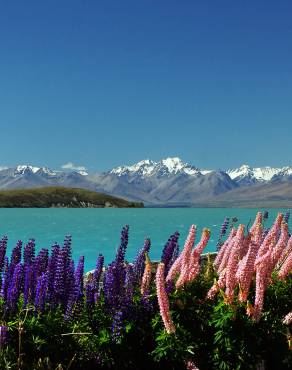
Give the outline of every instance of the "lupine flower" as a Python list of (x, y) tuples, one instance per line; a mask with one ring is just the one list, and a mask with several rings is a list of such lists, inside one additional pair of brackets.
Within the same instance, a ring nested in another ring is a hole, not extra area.
[(198, 366), (197, 368), (193, 361), (189, 360), (188, 360), (186, 364), (186, 369), (189, 370), (199, 370)]
[(115, 260), (116, 263), (123, 264), (125, 259), (125, 254), (128, 243), (129, 226), (127, 224), (122, 230), (121, 235), (121, 239), (119, 247), (117, 251), (116, 257)]
[(263, 219), (266, 220), (267, 220), (269, 216), (269, 212), (268, 211), (264, 211), (263, 215)]
[(230, 240), (228, 244), (226, 246), (224, 254), (222, 258), (219, 266), (217, 270), (218, 274), (220, 275), (223, 270), (227, 267), (228, 262), (232, 248), (233, 244), (237, 231), (236, 229), (231, 229), (233, 230), (232, 235), (234, 235)]
[(33, 302), (34, 300), (36, 287), (36, 283), (35, 266), (32, 264), (25, 264), (24, 267), (24, 308), (28, 304)]
[(278, 275), (279, 279), (284, 280), (292, 270), (292, 252), (290, 252), (284, 261), (279, 271)]
[(290, 253), (292, 253), (292, 236), (290, 236), (286, 246), (282, 252), (281, 255), (278, 260), (278, 267), (280, 267), (283, 263), (286, 258), (287, 258)]
[(15, 311), (18, 300), (19, 297), (21, 292), (22, 286), (23, 277), (22, 274), (22, 264), (18, 263), (15, 267), (13, 275), (13, 277), (8, 288), (7, 297), (7, 305), (9, 309), (13, 312)]
[(94, 305), (95, 301), (94, 292), (94, 288), (92, 283), (87, 283), (85, 287), (86, 301), (86, 306), (89, 311), (91, 310)]
[(46, 273), (42, 273), (42, 274), (38, 279), (36, 290), (35, 302), (35, 307), (38, 311), (43, 312), (45, 307), (47, 290), (48, 284), (48, 276)]
[(144, 295), (148, 293), (150, 287), (152, 271), (151, 270), (151, 262), (149, 257), (147, 253), (146, 254), (146, 262), (144, 272), (142, 279), (141, 288), (141, 294)]
[(225, 293), (226, 299), (229, 303), (233, 301), (234, 293), (234, 289), (237, 283), (235, 274), (237, 269), (240, 246), (243, 241), (244, 237), (244, 225), (239, 225), (237, 232), (237, 233), (232, 244), (232, 248), (230, 252), (230, 255), (226, 269), (226, 288)]
[(256, 231), (255, 230), (259, 224), (262, 224), (263, 220), (263, 216), (262, 212), (258, 212), (255, 219), (253, 224), (251, 228), (250, 229), (250, 234), (252, 234)]
[(192, 252), (190, 262), (190, 267), (188, 277), (188, 281), (191, 281), (195, 279), (198, 275), (200, 271), (200, 257), (210, 238), (210, 234), (211, 234), (209, 229), (205, 228), (202, 233), (201, 239), (197, 246), (196, 246)]
[(175, 327), (172, 321), (169, 309), (169, 303), (167, 294), (165, 290), (165, 267), (164, 263), (160, 262), (158, 266), (156, 274), (156, 286), (159, 308), (160, 308), (160, 312), (165, 328), (168, 334), (174, 333), (175, 331)]
[(48, 249), (44, 248), (42, 248), (35, 259), (35, 263), (34, 261), (35, 267), (35, 271), (36, 277), (38, 277), (45, 273), (47, 268), (48, 262)]
[(284, 324), (289, 325), (292, 323), (292, 311), (290, 312), (284, 317), (283, 322)]
[(219, 252), (221, 248), (223, 243), (222, 244), (222, 239), (223, 237), (226, 233), (228, 228), (229, 222), (229, 217), (225, 217), (224, 221), (221, 227), (217, 244), (217, 251)]
[(179, 232), (175, 232), (168, 240), (162, 252), (161, 260), (165, 265), (165, 274), (167, 275), (168, 272), (172, 265), (173, 261), (173, 255), (177, 253), (178, 245)]
[(96, 291), (100, 290), (99, 289), (99, 284), (102, 273), (103, 266), (104, 262), (104, 257), (101, 253), (98, 257), (96, 264), (96, 269), (94, 270), (93, 277), (93, 282), (95, 290)]
[(62, 247), (59, 252), (57, 257), (56, 264), (54, 282), (54, 297), (55, 303), (65, 303), (66, 287), (65, 288), (66, 276), (66, 258), (65, 260), (66, 255), (64, 250)]
[(272, 257), (272, 264), (274, 264), (270, 267), (274, 268), (281, 255), (284, 250), (286, 246), (288, 241), (289, 233), (288, 225), (284, 220), (281, 225), (281, 233), (277, 243), (272, 252), (271, 259)]
[(281, 227), (281, 225), (283, 218), (283, 214), (281, 213), (279, 213), (273, 225), (268, 232), (259, 249), (257, 258), (258, 260), (261, 256), (265, 255), (269, 248), (272, 242), (276, 240)]
[(49, 257), (47, 269), (48, 277), (48, 287), (47, 296), (49, 301), (52, 302), (54, 295), (54, 283), (56, 270), (58, 254), (59, 254), (60, 248), (58, 244), (56, 244), (52, 246), (51, 256)]
[(83, 285), (84, 279), (84, 256), (80, 256), (79, 260), (75, 273), (75, 285), (77, 292), (78, 296), (77, 299), (78, 299), (83, 296), (83, 291), (84, 283)]
[(123, 324), (123, 312), (121, 311), (117, 311), (114, 316), (113, 319), (111, 330), (112, 332), (111, 338), (113, 342), (118, 342), (119, 339), (123, 328), (122, 322)]
[(2, 272), (4, 265), (4, 261), (6, 253), (7, 245), (7, 236), (4, 236), (0, 242), (0, 273)]
[(2, 279), (3, 279), (1, 286), (1, 295), (4, 300), (5, 302), (7, 298), (7, 293), (8, 287), (10, 283), (10, 274), (8, 257), (6, 256), (5, 255), (4, 260), (3, 275)]
[(217, 271), (219, 267), (225, 254), (226, 249), (227, 250), (230, 243), (233, 238), (236, 234), (236, 231), (233, 227), (230, 231), (229, 235), (225, 242), (224, 243), (221, 247), (214, 261), (214, 266)]
[(24, 260), (24, 265), (30, 265), (34, 262), (35, 256), (35, 240), (31, 238), (24, 248), (24, 252), (23, 256)]
[(290, 215), (290, 211), (289, 210), (285, 213), (284, 218), (284, 220), (287, 224), (289, 221)]
[(238, 298), (240, 302), (246, 301), (252, 280), (253, 275), (254, 271), (254, 266), (259, 247), (262, 235), (262, 227), (259, 223), (254, 231), (254, 236), (252, 241), (250, 244), (247, 254), (243, 259), (241, 264), (236, 273), (237, 280), (240, 285), (239, 297)]
[(140, 283), (145, 269), (145, 254), (149, 252), (151, 244), (150, 239), (146, 239), (143, 246), (138, 253), (134, 261), (134, 265), (133, 269), (138, 283)]
[(6, 345), (7, 341), (8, 331), (8, 327), (4, 325), (0, 325), (0, 350)]
[(166, 281), (170, 281), (174, 279), (176, 275), (180, 273), (183, 264), (187, 263), (189, 260), (191, 255), (191, 251), (193, 247), (196, 233), (196, 227), (195, 225), (191, 225), (188, 236), (185, 242), (184, 247), (181, 253), (172, 265), (167, 275), (166, 280)]

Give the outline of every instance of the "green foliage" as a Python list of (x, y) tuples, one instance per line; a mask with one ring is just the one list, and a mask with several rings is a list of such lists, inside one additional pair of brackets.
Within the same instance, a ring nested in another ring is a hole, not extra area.
[[(106, 310), (102, 295), (92, 311), (87, 311), (86, 308), (70, 321), (64, 319), (61, 309), (46, 307), (45, 313), (40, 315), (31, 307), (23, 308), (23, 302), (20, 301), (17, 313), (11, 317), (7, 317), (1, 300), (0, 305), (1, 323), (9, 327), (8, 344), (0, 350), (0, 369), (42, 370), (69, 369), (73, 370), (86, 369), (119, 369), (160, 370), (164, 369), (177, 370), (185, 369), (185, 362), (190, 359), (201, 369), (255, 369), (263, 360), (267, 369), (291, 369), (292, 357), (287, 342), (287, 327), (282, 324), (282, 319), (292, 308), (291, 294), (292, 288), (291, 276), (286, 282), (279, 281), (276, 276), (266, 292), (264, 310), (261, 320), (257, 324), (246, 315), (246, 306), (235, 301), (233, 305), (224, 304), (224, 297), (219, 294), (214, 301), (205, 300), (206, 295), (213, 282), (214, 275), (203, 271), (198, 278), (177, 291), (173, 291), (169, 296), (172, 317), (177, 331), (170, 335), (166, 334), (159, 312), (153, 285), (149, 302), (152, 308), (147, 312), (141, 302), (140, 292), (135, 292), (132, 319), (123, 322), (123, 329), (117, 341), (112, 340), (111, 330), (112, 320), (110, 312)], [(252, 287), (251, 300), (254, 293)]]

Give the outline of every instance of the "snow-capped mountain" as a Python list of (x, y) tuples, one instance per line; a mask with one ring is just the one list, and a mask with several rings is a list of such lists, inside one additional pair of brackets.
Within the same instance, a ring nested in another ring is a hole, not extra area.
[(285, 189), (285, 200), (291, 188), (292, 194), (292, 167), (275, 168), (271, 167), (259, 167), (253, 168), (247, 165), (243, 165), (238, 168), (226, 171), (200, 169), (193, 165), (183, 162), (179, 157), (170, 157), (156, 162), (149, 159), (130, 165), (121, 166), (100, 174), (89, 174), (85, 171), (68, 170), (62, 171), (57, 171), (44, 167), (38, 167), (30, 165), (19, 165), (13, 168), (0, 167), (0, 189), (29, 188), (47, 186), (59, 186), (83, 188), (118, 196), (135, 201), (141, 201), (149, 205), (153, 204), (174, 205), (208, 205), (216, 204), (216, 199), (227, 202), (229, 192), (232, 199), (239, 198), (239, 194), (246, 194), (247, 198), (254, 190), (262, 194), (272, 194), (275, 186), (277, 190), (278, 198), (282, 196), (279, 189)]
[(248, 185), (257, 183), (261, 183), (268, 182), (274, 179), (278, 178), (284, 178), (288, 176), (292, 175), (292, 167), (275, 168), (267, 166), (263, 167), (259, 167), (253, 168), (245, 164), (238, 168), (232, 169), (225, 172), (230, 176), (230, 178), (236, 182), (241, 185)]
[(174, 157), (172, 158), (167, 158), (157, 162), (152, 161), (148, 159), (139, 162), (133, 165), (129, 166), (121, 166), (113, 169), (109, 172), (118, 176), (129, 175), (139, 175), (143, 177), (158, 176), (185, 174), (191, 176), (201, 173), (199, 169), (189, 164), (184, 162), (178, 157)]

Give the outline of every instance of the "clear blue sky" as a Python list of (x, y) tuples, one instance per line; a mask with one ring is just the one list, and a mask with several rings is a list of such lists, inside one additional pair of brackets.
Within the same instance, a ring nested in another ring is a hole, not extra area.
[(0, 2), (0, 125), (1, 131), (0, 166), (27, 163), (57, 168), (69, 161), (98, 171), (148, 158), (156, 160), (169, 156), (178, 156), (202, 168), (230, 168), (241, 164), (282, 166), (292, 164), (292, 1), (217, 1), (127, 0), (119, 1), (103, 0), (11, 1)]

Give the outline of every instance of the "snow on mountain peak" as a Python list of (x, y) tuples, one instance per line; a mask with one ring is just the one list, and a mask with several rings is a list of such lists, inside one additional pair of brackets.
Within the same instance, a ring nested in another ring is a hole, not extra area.
[(136, 174), (140, 175), (144, 177), (156, 175), (165, 175), (183, 173), (190, 175), (194, 175), (200, 172), (198, 169), (188, 164), (183, 162), (180, 158), (176, 157), (171, 158), (167, 158), (157, 162), (152, 161), (148, 159), (140, 161), (130, 166), (121, 166), (114, 169), (109, 173), (120, 176), (128, 174)]
[(263, 182), (266, 181), (270, 181), (274, 175), (278, 175), (281, 170), (280, 168), (275, 168), (267, 166), (265, 167), (259, 167), (253, 168), (245, 164), (240, 167), (236, 169), (229, 170), (228, 169), (227, 174), (232, 178), (230, 179), (241, 180), (247, 177), (248, 177), (257, 181)]
[(44, 173), (48, 175), (55, 175), (56, 173), (48, 168), (49, 167), (39, 167), (28, 165), (18, 165), (15, 169), (14, 171), (14, 175), (22, 175), (26, 173), (34, 173), (32, 174), (40, 173)]

